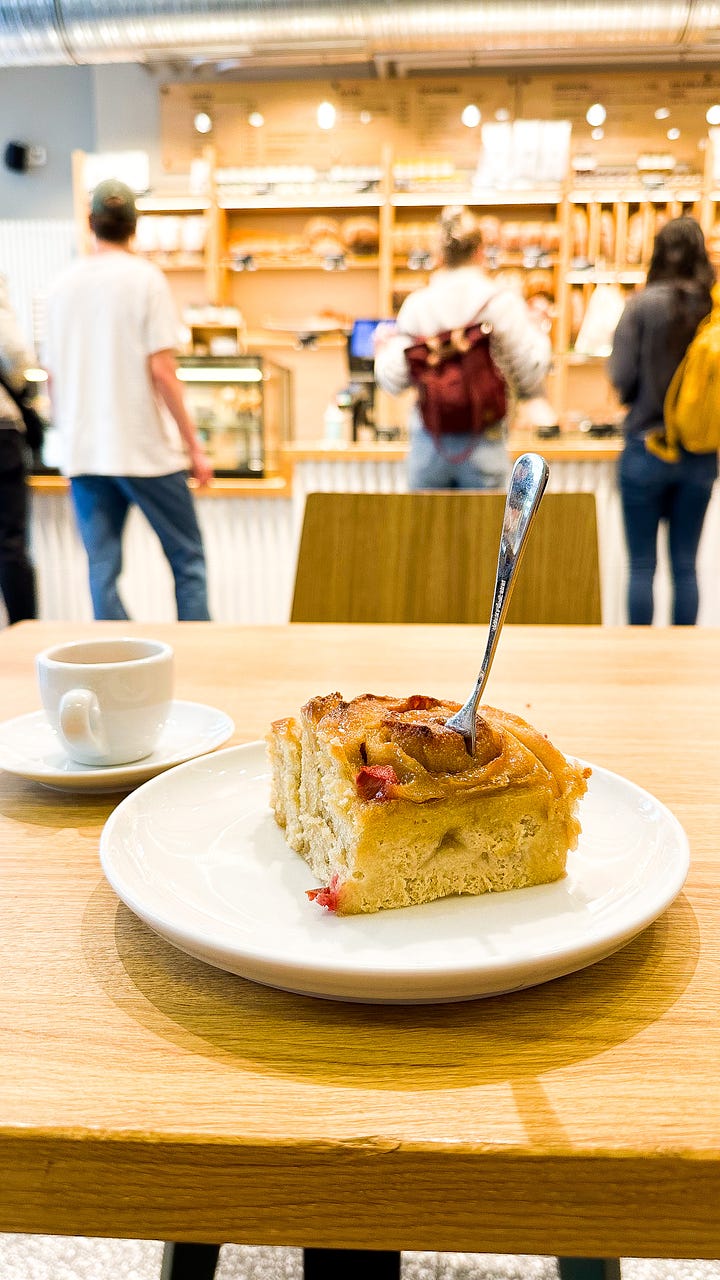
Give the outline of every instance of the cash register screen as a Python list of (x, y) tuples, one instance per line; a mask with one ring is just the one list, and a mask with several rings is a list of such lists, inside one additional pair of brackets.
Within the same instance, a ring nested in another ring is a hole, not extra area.
[(354, 321), (349, 338), (349, 346), (348, 355), (350, 372), (372, 374), (374, 363), (374, 337), (377, 327), (386, 321), (375, 319), (361, 319)]

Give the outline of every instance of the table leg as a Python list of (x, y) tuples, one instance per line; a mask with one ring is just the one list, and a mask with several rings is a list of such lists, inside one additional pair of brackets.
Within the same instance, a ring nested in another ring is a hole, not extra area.
[(214, 1280), (221, 1245), (190, 1243), (167, 1242), (164, 1247), (160, 1280)]
[(560, 1280), (621, 1280), (620, 1259), (557, 1258)]
[(367, 1280), (368, 1276), (372, 1276), (372, 1280), (399, 1280), (401, 1252), (389, 1251), (346, 1250), (315, 1249), (305, 1248), (304, 1253), (304, 1280)]

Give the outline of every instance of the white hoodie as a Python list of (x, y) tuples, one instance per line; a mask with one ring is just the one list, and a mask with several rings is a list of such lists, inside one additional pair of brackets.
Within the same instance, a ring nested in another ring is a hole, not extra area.
[(550, 341), (533, 318), (523, 298), (515, 291), (507, 288), (497, 289), (487, 275), (475, 264), (454, 268), (443, 268), (434, 273), (428, 285), (409, 295), (401, 306), (397, 319), (397, 332), (380, 347), (375, 358), (375, 379), (379, 387), (392, 394), (398, 394), (411, 384), (404, 350), (418, 339), (465, 326), (475, 321), (482, 310), (482, 319), (492, 325), (491, 354), (513, 393), (519, 398), (529, 398), (540, 393), (550, 365), (551, 355)]

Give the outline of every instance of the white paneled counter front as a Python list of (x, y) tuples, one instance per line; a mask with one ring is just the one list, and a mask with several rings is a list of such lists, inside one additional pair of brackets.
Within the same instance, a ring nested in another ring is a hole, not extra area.
[[(406, 489), (404, 446), (382, 445), (297, 445), (288, 450), (290, 481), (216, 481), (210, 492), (197, 494), (196, 502), (207, 553), (210, 605), (213, 618), (220, 623), (279, 624), (289, 617), (298, 541), (306, 494), (313, 491), (359, 491), (400, 492)], [(603, 619), (607, 625), (624, 624), (627, 565), (616, 476), (617, 441), (569, 441), (544, 443), (520, 437), (512, 441), (514, 456), (531, 447), (546, 456), (550, 464), (550, 489), (557, 491), (591, 491), (596, 494), (601, 568)], [(33, 478), (32, 549), (38, 573), (41, 618), (51, 620), (86, 620), (92, 618), (84, 551), (76, 532), (66, 482), (54, 477)], [(136, 510), (127, 521), (122, 592), (129, 612), (137, 621), (158, 622), (175, 619), (172, 578), (156, 537)], [(720, 626), (720, 490), (716, 485), (700, 548), (701, 624)], [(669, 584), (666, 555), (661, 545), (656, 593), (659, 624), (669, 620)]]
[[(197, 495), (196, 504), (206, 550), (210, 608), (214, 620), (225, 623), (269, 624), (287, 622), (294, 575), (295, 535), (292, 504), (286, 484), (267, 481), (261, 490), (259, 482), (216, 481), (211, 495)], [(57, 478), (38, 477), (33, 479), (31, 548), (37, 571), (40, 615), (43, 620), (92, 620), (85, 552), (76, 529), (67, 483)], [(129, 514), (124, 540), (123, 571), (119, 586), (126, 608), (134, 620), (146, 622), (173, 621), (176, 616), (172, 575), (155, 533), (135, 508)]]

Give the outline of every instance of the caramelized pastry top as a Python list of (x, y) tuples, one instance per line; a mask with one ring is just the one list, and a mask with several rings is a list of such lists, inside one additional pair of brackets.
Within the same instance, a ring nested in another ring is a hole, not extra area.
[(445, 723), (460, 708), (460, 704), (417, 694), (405, 699), (367, 694), (346, 702), (338, 692), (312, 699), (302, 709), (302, 717), (313, 725), (319, 741), (348, 767), (361, 800), (403, 800), (419, 803), (459, 793), (493, 791), (542, 780), (556, 796), (583, 790), (578, 772), (548, 740), (519, 717), (484, 705), (477, 717), (477, 743), (475, 755), (470, 757), (462, 736)]

